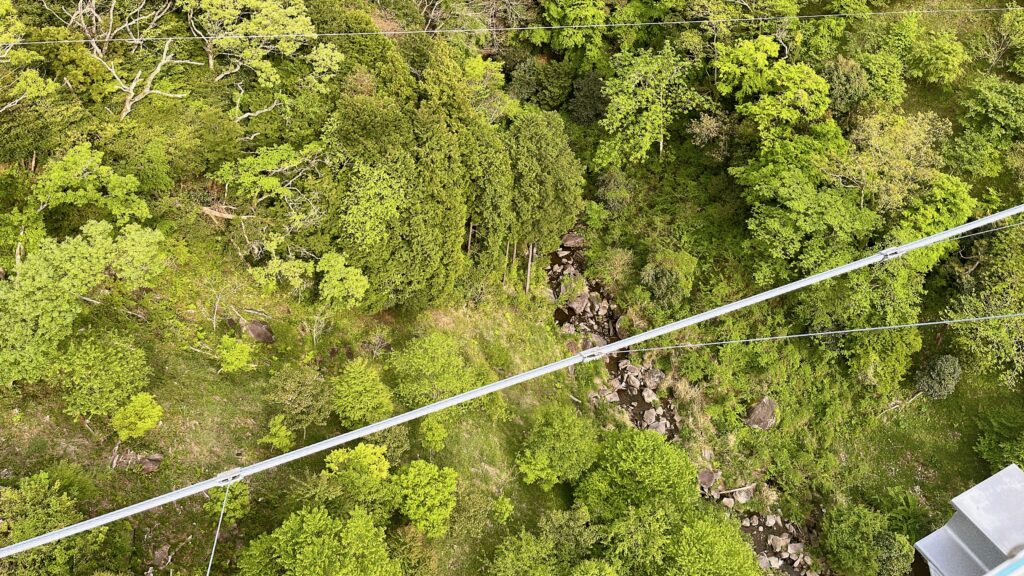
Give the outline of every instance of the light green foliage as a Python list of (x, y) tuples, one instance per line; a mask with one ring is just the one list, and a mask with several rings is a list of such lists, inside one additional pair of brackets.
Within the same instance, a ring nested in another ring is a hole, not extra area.
[[(48, 238), (40, 240), (18, 268), (13, 279), (0, 282), (0, 385), (8, 385), (14, 382), (41, 380), (52, 373), (52, 366), (62, 344), (73, 333), (73, 324), (85, 305), (79, 298), (89, 296), (104, 288), (132, 290), (151, 285), (154, 279), (163, 269), (164, 258), (159, 249), (162, 237), (159, 233), (132, 225), (126, 227), (121, 235), (115, 238), (111, 224), (91, 222), (82, 227), (82, 234), (59, 243)], [(126, 279), (122, 286), (118, 278)]]
[(326, 423), (334, 406), (332, 395), (333, 387), (316, 368), (305, 364), (287, 364), (272, 375), (270, 382), (269, 400), (285, 414), (289, 427), (304, 431), (310, 426), (320, 426)]
[(268, 57), (272, 55), (291, 56), (308, 40), (302, 36), (316, 31), (307, 15), (303, 0), (178, 0), (178, 5), (187, 12), (193, 31), (204, 38), (210, 67), (215, 68), (215, 59), (223, 57), (229, 61), (229, 68), (220, 73), (222, 77), (238, 71), (243, 66), (255, 71), (260, 82), (268, 85), (280, 82), (280, 77)]
[(836, 505), (827, 511), (824, 519), (822, 544), (833, 569), (843, 576), (888, 576), (901, 573), (900, 568), (908, 568), (913, 558), (913, 549), (905, 537), (889, 531), (884, 516), (862, 505)]
[[(203, 505), (203, 509), (210, 518), (215, 519), (219, 518), (223, 507), (224, 511), (223, 521), (226, 526), (236, 525), (250, 510), (250, 491), (249, 486), (245, 481), (232, 483), (227, 487), (216, 487), (209, 490), (209, 498)], [(228, 492), (226, 506), (224, 500), (226, 491)]]
[(385, 540), (384, 529), (375, 526), (371, 517), (363, 509), (353, 509), (347, 520), (335, 519), (322, 506), (303, 509), (290, 515), (279, 528), (252, 541), (239, 559), (239, 573), (243, 576), (397, 576), (401, 574), (400, 564), (390, 556)]
[[(1017, 313), (1023, 305), (1024, 265), (1020, 258), (1024, 244), (1024, 236), (1016, 228), (999, 233), (984, 241), (987, 264), (979, 269), (975, 283), (951, 305), (947, 313), (960, 318)], [(1010, 319), (997, 322), (982, 322), (958, 324), (953, 327), (958, 345), (969, 355), (971, 361), (968, 365), (972, 371), (997, 374), (1001, 383), (1010, 387), (1017, 386), (1024, 372), (1024, 346), (1022, 342), (1024, 323), (1019, 319)]]
[(139, 181), (133, 176), (121, 176), (110, 167), (103, 165), (103, 153), (92, 149), (90, 144), (86, 143), (71, 148), (62, 158), (47, 163), (33, 187), (33, 193), (41, 208), (52, 209), (65, 205), (80, 207), (94, 205), (110, 213), (120, 226), (133, 219), (147, 219), (150, 215), (149, 208), (144, 200), (137, 195)]
[(619, 576), (620, 572), (612, 564), (597, 560), (587, 560), (575, 566), (569, 574), (569, 576)]
[(591, 421), (571, 407), (562, 405), (552, 405), (541, 409), (516, 460), (518, 466), (527, 484), (539, 483), (545, 490), (549, 490), (557, 483), (575, 481), (593, 464), (598, 455), (597, 429)]
[(555, 576), (568, 573), (585, 559), (597, 545), (600, 534), (600, 527), (592, 525), (589, 513), (585, 507), (567, 511), (559, 510), (548, 511), (541, 519), (536, 534), (524, 531), (505, 539), (497, 549), (489, 571), (490, 576)]
[(432, 414), (424, 418), (419, 424), (418, 431), (423, 447), (432, 452), (438, 452), (444, 449), (448, 436), (447, 421), (451, 418), (437, 414)]
[(282, 414), (278, 414), (271, 419), (268, 426), (268, 434), (258, 440), (258, 444), (266, 444), (274, 448), (279, 451), (284, 452), (291, 450), (295, 443), (295, 434), (285, 424), (286, 415)]
[(230, 336), (224, 335), (219, 342), (216, 353), (221, 365), (220, 371), (224, 373), (234, 373), (250, 371), (255, 369), (255, 365), (252, 360), (253, 346), (242, 340)]
[(1020, 75), (1024, 75), (1024, 14), (1017, 3), (1013, 2), (1007, 6), (1013, 10), (1004, 13), (1000, 18), (997, 31), (1014, 50), (1009, 60), (1009, 67)]
[(965, 48), (956, 38), (954, 33), (947, 30), (937, 31), (924, 29), (920, 23), (920, 15), (912, 15), (906, 17), (894, 27), (901, 37), (899, 43), (903, 44), (901, 51), (906, 59), (906, 71), (908, 76), (921, 79), (926, 82), (940, 85), (952, 83), (963, 74), (965, 66), (970, 59)]
[(230, 197), (245, 201), (253, 208), (272, 201), (287, 203), (288, 209), (291, 219), (300, 219), (304, 213), (292, 208), (293, 204), (297, 204), (302, 198), (303, 192), (298, 181), (303, 173), (315, 162), (319, 149), (316, 145), (310, 145), (300, 150), (286, 144), (274, 147), (261, 148), (253, 155), (222, 165), (213, 176), (226, 187)]
[(133, 438), (140, 438), (147, 432), (156, 427), (163, 415), (163, 409), (150, 393), (140, 393), (133, 396), (126, 404), (115, 411), (111, 420), (111, 424), (122, 442)]
[(27, 27), (20, 19), (11, 0), (0, 0), (0, 114), (8, 113), (22, 107), (27, 107), (42, 99), (52, 95), (58, 90), (58, 85), (51, 80), (42, 78), (38, 71), (27, 67), (41, 60), (38, 54), (22, 48), (16, 48), (15, 43), (25, 38)]
[(359, 357), (347, 363), (339, 374), (331, 380), (333, 387), (334, 410), (343, 425), (351, 429), (384, 419), (394, 413), (394, 407), (391, 390), (383, 383), (380, 370), (367, 359)]
[(603, 91), (609, 102), (605, 117), (600, 124), (612, 137), (603, 141), (596, 152), (598, 165), (603, 165), (641, 162), (646, 158), (651, 147), (657, 142), (659, 154), (663, 151), (670, 127), (682, 115), (706, 106), (706, 99), (690, 86), (694, 67), (693, 63), (678, 55), (669, 43), (658, 53), (642, 50), (635, 53), (624, 52), (614, 56), (612, 65), (616, 73), (605, 82)]
[(473, 385), (473, 376), (462, 355), (459, 342), (450, 335), (436, 331), (413, 340), (392, 355), (389, 365), (390, 379), (395, 383), (398, 396), (403, 403), (410, 408), (420, 406), (465, 391)]
[(799, 126), (821, 119), (829, 106), (828, 84), (806, 64), (793, 64), (779, 58), (780, 46), (772, 37), (760, 36), (754, 40), (743, 40), (732, 46), (717, 44), (718, 56), (714, 63), (719, 73), (717, 88), (720, 95), (733, 97), (737, 102), (736, 111), (752, 120), (758, 128), (763, 140), (773, 140), (785, 136)]
[[(7, 546), (83, 520), (84, 516), (77, 510), (75, 501), (61, 489), (60, 484), (55, 482), (44, 472), (20, 480), (16, 487), (0, 487), (0, 546)], [(106, 528), (96, 530), (60, 541), (44, 548), (39, 548), (0, 560), (0, 573), (12, 576), (71, 576), (76, 566), (87, 562), (99, 552), (105, 538)]]
[(575, 222), (577, 216), (582, 209), (583, 168), (568, 144), (564, 123), (557, 114), (544, 112), (530, 107), (526, 107), (514, 116), (505, 137), (512, 163), (514, 186), (513, 208), (515, 215), (513, 238), (538, 243), (538, 253), (545, 253), (557, 246), (561, 237)]
[(938, 148), (951, 135), (951, 125), (933, 113), (921, 113), (910, 116), (884, 113), (865, 118), (849, 136), (854, 148), (848, 158), (848, 171), (852, 178), (859, 186), (864, 201), (870, 203), (879, 212), (885, 214), (903, 209), (909, 198), (919, 194), (922, 188), (931, 183), (944, 163)]
[(110, 416), (118, 407), (130, 403), (128, 399), (146, 387), (152, 375), (145, 353), (134, 344), (130, 338), (114, 333), (74, 342), (68, 351), (63, 370), (65, 412), (74, 417)]
[(706, 515), (685, 523), (681, 530), (671, 538), (666, 550), (666, 554), (668, 568), (665, 572), (682, 576), (758, 576), (762, 573), (758, 566), (753, 550), (735, 520), (722, 518), (716, 515)]
[(600, 28), (575, 28), (579, 26), (602, 24), (607, 20), (607, 9), (604, 3), (597, 0), (541, 0), (540, 4), (543, 10), (544, 19), (548, 25), (566, 27), (555, 30), (531, 30), (525, 34), (530, 41), (538, 45), (549, 44), (557, 51), (570, 51), (577, 50), (583, 53), (588, 60), (595, 63), (601, 59), (604, 45)]
[(495, 499), (492, 509), (492, 517), (493, 521), (500, 525), (507, 525), (515, 510), (514, 504), (509, 497), (502, 495)]
[(918, 373), (916, 383), (917, 389), (929, 397), (935, 399), (942, 399), (953, 393), (961, 377), (961, 370), (958, 358), (952, 355), (943, 355), (934, 359), (929, 366)]
[(456, 472), (450, 468), (440, 468), (428, 462), (417, 460), (409, 464), (406, 468), (395, 480), (400, 496), (399, 510), (419, 529), (428, 537), (441, 537), (447, 533), (452, 513), (455, 509), (457, 476)]
[(348, 512), (354, 507), (359, 507), (367, 511), (379, 522), (386, 522), (398, 505), (398, 490), (390, 474), (390, 464), (386, 457), (387, 447), (369, 443), (362, 443), (350, 449), (341, 449), (331, 452), (326, 459), (326, 467), (311, 487), (314, 498), (325, 503), (334, 512)]
[(322, 299), (336, 309), (348, 309), (358, 305), (369, 287), (369, 282), (359, 269), (346, 264), (346, 259), (343, 255), (331, 252), (322, 256), (316, 266), (318, 273), (322, 274), (320, 285), (320, 295)]
[(575, 490), (576, 499), (586, 505), (597, 519), (611, 519), (621, 516), (630, 507), (663, 505), (684, 509), (697, 501), (696, 469), (684, 452), (677, 447), (667, 444), (662, 436), (652, 431), (628, 430), (609, 434), (602, 444), (602, 451), (595, 467), (585, 476)]

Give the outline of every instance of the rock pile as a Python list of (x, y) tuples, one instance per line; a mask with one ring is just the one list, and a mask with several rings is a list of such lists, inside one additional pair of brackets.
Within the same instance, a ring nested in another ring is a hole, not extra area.
[(634, 364), (628, 359), (619, 359), (615, 367), (614, 376), (604, 385), (591, 395), (592, 402), (602, 399), (617, 403), (627, 410), (633, 423), (637, 428), (653, 430), (671, 438), (677, 436), (681, 419), (676, 412), (670, 398), (663, 394), (659, 396), (658, 391), (667, 377), (665, 373), (648, 363), (641, 365)]
[(763, 570), (772, 569), (791, 576), (819, 576), (819, 570), (815, 561), (812, 557), (804, 552), (805, 544), (801, 539), (798, 527), (784, 520), (779, 513), (763, 515), (752, 514), (743, 518), (741, 522), (742, 529), (753, 537), (755, 549), (758, 553), (758, 564)]
[(585, 282), (582, 275), (582, 255), (578, 248), (570, 248), (565, 244), (552, 255), (552, 262), (547, 268), (549, 282), (556, 297), (567, 302), (556, 311), (556, 319), (565, 333), (587, 335), (590, 346), (599, 346), (615, 340), (621, 336), (618, 329), (618, 307), (603, 294), (599, 285)]
[[(598, 346), (617, 340), (624, 335), (618, 308), (603, 291), (599, 283), (586, 281), (582, 273), (584, 261), (581, 250), (584, 245), (583, 237), (571, 232), (563, 236), (561, 248), (551, 255), (551, 262), (547, 269), (549, 285), (557, 298), (566, 304), (555, 311), (555, 319), (565, 333), (584, 335), (583, 348)], [(654, 430), (670, 438), (678, 436), (680, 420), (672, 403), (666, 394), (657, 394), (667, 377), (663, 372), (649, 364), (637, 365), (622, 356), (612, 356), (605, 363), (611, 377), (607, 383), (590, 395), (590, 400), (595, 407), (601, 401), (619, 404), (627, 412), (632, 423), (639, 428)], [(572, 352), (578, 351), (573, 343)]]

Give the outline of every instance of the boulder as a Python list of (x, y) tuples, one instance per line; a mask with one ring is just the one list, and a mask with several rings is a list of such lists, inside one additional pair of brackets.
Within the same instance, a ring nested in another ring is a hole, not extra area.
[(589, 301), (589, 297), (587, 293), (583, 293), (570, 300), (567, 307), (577, 314), (581, 314), (586, 311)]
[(644, 422), (649, 425), (654, 423), (656, 419), (656, 411), (653, 409), (649, 409), (644, 412), (643, 417)]
[(722, 499), (722, 503), (726, 508), (731, 509), (734, 507), (735, 503), (734, 499), (730, 497), (726, 497)]
[(642, 391), (642, 396), (645, 402), (649, 404), (653, 404), (657, 399), (657, 394), (652, 390), (648, 388), (644, 388)]
[(747, 417), (745, 421), (748, 426), (764, 430), (771, 428), (776, 422), (776, 405), (775, 401), (768, 397), (764, 397), (748, 409)]
[(143, 473), (152, 473), (158, 470), (164, 458), (162, 454), (154, 453), (145, 458), (140, 462)]
[(669, 427), (668, 423), (662, 420), (657, 420), (647, 428), (656, 432), (663, 435), (667, 435), (668, 433)]
[(701, 470), (698, 474), (698, 482), (701, 487), (705, 489), (709, 489), (716, 484), (722, 475), (721, 471), (709, 468)]
[(734, 498), (736, 499), (738, 503), (745, 503), (751, 500), (754, 494), (754, 490), (755, 486), (753, 485), (738, 490), (733, 493)]
[(564, 248), (577, 249), (584, 247), (584, 238), (578, 234), (573, 232), (569, 232), (562, 237), (562, 245)]
[(244, 322), (243, 329), (244, 333), (254, 341), (267, 344), (271, 344), (275, 342), (274, 336), (268, 324), (262, 321), (256, 320)]

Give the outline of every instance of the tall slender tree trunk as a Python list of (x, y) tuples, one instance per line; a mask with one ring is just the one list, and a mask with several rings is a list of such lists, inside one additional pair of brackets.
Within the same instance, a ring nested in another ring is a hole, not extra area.
[(467, 246), (467, 255), (471, 257), (472, 249), (472, 243), (473, 239), (474, 227), (471, 220), (469, 223), (469, 234)]
[(503, 286), (507, 285), (508, 270), (510, 253), (510, 240), (506, 240), (506, 244), (505, 257), (503, 269), (503, 281), (502, 279)]
[(535, 245), (531, 243), (527, 243), (527, 259), (528, 259), (526, 276), (525, 283), (525, 290), (528, 295), (530, 292), (530, 284), (532, 272), (532, 266), (534, 255)]

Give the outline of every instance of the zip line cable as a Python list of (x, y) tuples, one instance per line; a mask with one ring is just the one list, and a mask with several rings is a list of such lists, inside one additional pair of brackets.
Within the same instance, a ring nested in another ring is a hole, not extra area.
[(784, 340), (800, 338), (840, 335), (899, 329), (904, 329), (942, 325), (1010, 319), (1024, 317), (1024, 312), (1018, 313), (966, 318), (941, 320), (904, 324), (848, 329), (763, 337), (672, 345), (624, 350), (623, 353), (631, 353), (683, 349), (696, 349), (705, 347), (735, 344), (742, 344)]
[(244, 467), (233, 469), (216, 476), (117, 510), (1, 548), (0, 559), (66, 538), (218, 487), (226, 487), (244, 478), (316, 454), (326, 451), (367, 436), (470, 401), (572, 366), (602, 358), (609, 354), (630, 348), (635, 345), (721, 316), (869, 266), (898, 258), (905, 254), (961, 235), (1024, 212), (1023, 204), (897, 247), (887, 248), (853, 262), (821, 272), (704, 312), (618, 341), (587, 349), (569, 357), (468, 391), (386, 419)]
[[(105, 43), (124, 43), (139, 44), (147, 42), (156, 42), (198, 40), (208, 41), (225, 40), (309, 39), (371, 36), (383, 36), (392, 37), (425, 34), (430, 35), (473, 33), (521, 32), (552, 30), (604, 29), (715, 24), (751, 23), (885, 16), (987, 13), (1002, 13), (1024, 10), (1024, 7), (1005, 6), (1007, 7), (928, 9), (913, 9), (859, 13), (845, 12), (799, 15), (757, 16), (633, 22), (614, 22), (568, 25), (538, 25), (464, 28), (420, 29), (413, 30), (328, 32), (321, 33), (243, 34), (214, 36), (186, 35), (106, 39)], [(86, 44), (92, 42), (87, 39), (62, 39), (58, 40), (20, 40), (4, 43), (3, 46), (20, 46)]]

